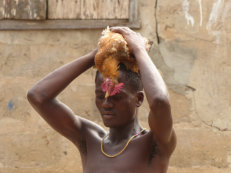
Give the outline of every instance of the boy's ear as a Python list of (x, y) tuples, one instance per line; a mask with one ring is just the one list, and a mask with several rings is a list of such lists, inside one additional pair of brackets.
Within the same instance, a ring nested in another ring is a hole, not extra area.
[(144, 98), (144, 92), (142, 91), (138, 91), (137, 94), (137, 101), (136, 106), (139, 107), (142, 105)]

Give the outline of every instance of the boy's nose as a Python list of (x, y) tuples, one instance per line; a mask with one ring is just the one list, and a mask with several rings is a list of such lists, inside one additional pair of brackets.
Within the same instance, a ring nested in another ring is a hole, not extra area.
[(105, 98), (102, 104), (103, 108), (111, 108), (113, 105), (110, 99), (110, 97), (106, 98)]

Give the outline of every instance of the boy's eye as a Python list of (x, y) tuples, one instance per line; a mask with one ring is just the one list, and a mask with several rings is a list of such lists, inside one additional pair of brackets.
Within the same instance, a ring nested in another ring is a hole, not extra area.
[(119, 94), (114, 94), (116, 95), (112, 96), (112, 98), (117, 100), (122, 98), (123, 97)]
[(102, 99), (105, 97), (102, 95), (99, 96), (97, 96), (97, 98)]
[(96, 97), (99, 99), (103, 99), (105, 97), (105, 93), (99, 93), (95, 95), (97, 96)]

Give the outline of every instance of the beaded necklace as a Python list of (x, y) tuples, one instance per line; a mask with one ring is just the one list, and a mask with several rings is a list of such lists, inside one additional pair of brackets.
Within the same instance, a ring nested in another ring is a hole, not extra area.
[(132, 140), (133, 139), (138, 136), (142, 134), (142, 132), (146, 129), (141, 130), (139, 133), (138, 133), (132, 136), (127, 142), (125, 146), (122, 150), (117, 153), (113, 155), (108, 154), (103, 150), (103, 146), (104, 140), (108, 135), (108, 134), (104, 136), (101, 142), (101, 152), (106, 156), (110, 158), (113, 158), (121, 154), (122, 154), (122, 153), (127, 147)]

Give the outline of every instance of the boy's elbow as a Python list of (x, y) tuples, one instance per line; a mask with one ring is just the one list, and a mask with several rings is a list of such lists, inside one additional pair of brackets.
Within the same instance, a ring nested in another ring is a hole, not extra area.
[(156, 96), (153, 98), (150, 106), (151, 110), (156, 110), (158, 108), (163, 108), (170, 107), (170, 103), (168, 95), (162, 95), (160, 96)]
[(27, 93), (27, 98), (30, 104), (35, 105), (41, 105), (43, 102), (42, 98), (41, 100), (41, 95), (40, 97), (38, 93), (37, 93), (32, 89), (30, 89)]

